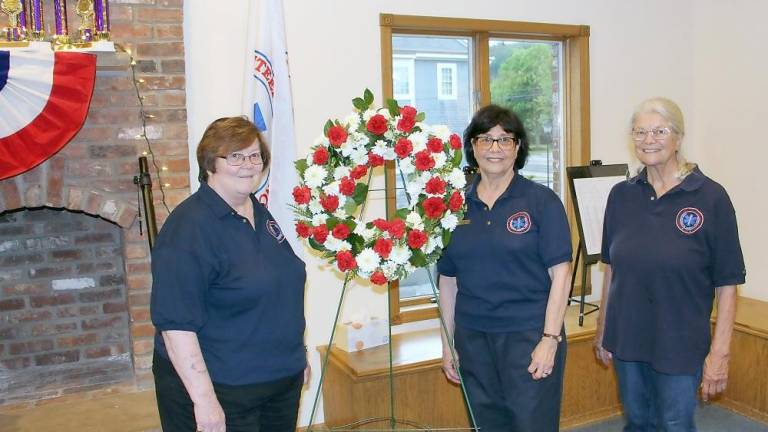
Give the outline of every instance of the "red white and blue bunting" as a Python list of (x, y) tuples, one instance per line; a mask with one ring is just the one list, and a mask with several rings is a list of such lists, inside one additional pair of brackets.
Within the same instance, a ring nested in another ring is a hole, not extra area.
[(0, 180), (20, 174), (47, 160), (69, 142), (81, 128), (87, 116), (95, 81), (96, 55), (72, 52), (55, 52), (44, 50), (0, 50)]

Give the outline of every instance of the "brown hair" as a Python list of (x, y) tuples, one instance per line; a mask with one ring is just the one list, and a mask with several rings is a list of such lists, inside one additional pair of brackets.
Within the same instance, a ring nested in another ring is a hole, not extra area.
[(208, 172), (215, 173), (216, 169), (215, 164), (216, 158), (226, 156), (232, 153), (247, 148), (257, 139), (265, 170), (269, 165), (270, 159), (269, 149), (261, 134), (254, 124), (244, 116), (222, 117), (212, 122), (206, 129), (197, 147), (196, 154), (199, 167), (198, 181), (206, 182), (208, 178)]

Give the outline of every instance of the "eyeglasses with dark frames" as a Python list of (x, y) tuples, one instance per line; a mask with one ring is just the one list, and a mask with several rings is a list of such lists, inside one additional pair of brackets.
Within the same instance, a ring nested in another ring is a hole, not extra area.
[(490, 150), (495, 142), (497, 143), (500, 149), (505, 150), (509, 150), (513, 149), (516, 144), (519, 144), (519, 139), (515, 137), (511, 136), (503, 136), (498, 138), (494, 138), (486, 135), (481, 135), (472, 139), (472, 141), (479, 149), (484, 150)]
[(217, 156), (220, 158), (225, 159), (227, 163), (231, 166), (240, 166), (245, 163), (246, 159), (250, 161), (254, 166), (259, 166), (263, 165), (262, 155), (259, 153), (254, 153), (246, 155), (239, 153), (232, 153), (226, 156)]

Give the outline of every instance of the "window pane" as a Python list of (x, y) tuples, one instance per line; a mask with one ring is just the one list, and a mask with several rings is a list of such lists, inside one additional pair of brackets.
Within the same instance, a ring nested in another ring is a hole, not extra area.
[(503, 39), (491, 39), (489, 45), (490, 59), (490, 84), (491, 102), (509, 108), (517, 114), (525, 125), (528, 134), (529, 152), (527, 162), (521, 173), (526, 177), (551, 188), (562, 198), (564, 165), (562, 161), (563, 154), (562, 111), (563, 104), (562, 53), (562, 43), (549, 41), (530, 41)]
[[(426, 123), (447, 125), (454, 132), (461, 136), (469, 122), (473, 111), (471, 84), (472, 76), (471, 57), (472, 47), (470, 38), (462, 37), (394, 35), (392, 39), (393, 55), (393, 75), (394, 95), (400, 105), (411, 104), (421, 112), (426, 112)], [(411, 276), (400, 282), (400, 298), (403, 299), (433, 294), (427, 269), (419, 269)], [(401, 97), (397, 90), (398, 73), (397, 68), (403, 58), (411, 58), (413, 84), (410, 89), (412, 97), (408, 99)], [(397, 172), (397, 204), (399, 208), (406, 207), (409, 203), (404, 191), (401, 175)], [(437, 283), (436, 272), (434, 268), (430, 269), (433, 282)]]

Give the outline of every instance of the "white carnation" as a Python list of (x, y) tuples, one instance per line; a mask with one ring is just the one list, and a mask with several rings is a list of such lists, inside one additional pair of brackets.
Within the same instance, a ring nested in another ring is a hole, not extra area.
[(458, 219), (454, 214), (450, 213), (448, 214), (442, 218), (440, 222), (442, 227), (450, 231), (453, 231), (456, 227), (458, 223)]
[(443, 246), (442, 240), (441, 236), (429, 236), (426, 244), (421, 249), (427, 254), (431, 253), (438, 247), (442, 248)]
[(411, 201), (411, 204), (413, 204), (417, 201), (419, 196), (424, 188), (424, 184), (419, 181), (414, 181), (412, 182), (408, 182), (406, 186), (406, 191), (410, 197)]
[(411, 256), (411, 252), (408, 246), (404, 245), (394, 246), (389, 256), (389, 260), (399, 265), (407, 264)]
[(372, 151), (373, 153), (383, 157), (386, 160), (392, 160), (397, 157), (395, 152), (393, 148), (389, 147), (386, 141), (382, 140), (377, 140), (374, 145)]
[(416, 170), (411, 157), (407, 157), (399, 161), (399, 167), (403, 174), (407, 175), (412, 173)]
[(448, 177), (448, 181), (454, 188), (459, 189), (463, 189), (466, 184), (466, 179), (463, 172), (459, 168), (454, 168), (451, 172)]
[(312, 212), (315, 213), (312, 218), (312, 225), (314, 226), (318, 226), (322, 225), (326, 223), (328, 218), (328, 215), (322, 212), (322, 207), (321, 207), (318, 202), (318, 206), (320, 206), (320, 212)]
[(317, 188), (321, 186), (324, 180), (327, 175), (327, 171), (324, 167), (317, 165), (312, 165), (307, 168), (304, 172), (304, 181), (306, 185), (312, 188)]
[(328, 147), (330, 146), (330, 142), (326, 136), (322, 135), (316, 138), (313, 143), (313, 147), (324, 146), (324, 147)]
[(354, 147), (356, 148), (367, 145), (369, 140), (367, 135), (363, 133), (357, 132), (353, 132), (350, 136), (350, 140), (354, 141), (353, 142)]
[(351, 170), (349, 167), (345, 166), (340, 166), (336, 168), (335, 169), (333, 175), (333, 176), (335, 180), (339, 180), (343, 177), (347, 176), (350, 174)]
[(355, 148), (355, 144), (351, 139), (347, 139), (339, 148), (339, 150), (343, 156), (348, 157), (349, 157), (352, 152)]
[(390, 113), (388, 109), (386, 108), (380, 108), (377, 113), (382, 115), (383, 117), (389, 121), (392, 118)]
[(335, 181), (323, 187), (323, 191), (324, 191), (326, 195), (333, 195), (340, 196), (340, 200), (341, 198), (339, 188), (340, 183), (339, 181)]
[(413, 152), (416, 153), (426, 148), (426, 144), (428, 140), (428, 135), (423, 132), (413, 132), (408, 138), (411, 142), (413, 146)]
[(376, 111), (372, 109), (368, 109), (362, 114), (364, 121), (368, 122), (367, 121), (376, 114)]
[(428, 128), (430, 134), (440, 139), (445, 142), (449, 140), (451, 133), (450, 129), (444, 125), (433, 125)]
[(347, 127), (348, 129), (352, 130), (357, 129), (360, 123), (360, 117), (358, 113), (350, 113), (343, 121), (343, 122)]
[(437, 153), (433, 153), (432, 156), (435, 162), (435, 165), (434, 169), (439, 169), (443, 167), (447, 161), (447, 157), (445, 153), (444, 152), (441, 152)]
[(368, 160), (368, 154), (365, 148), (358, 148), (351, 152), (350, 156), (353, 162), (357, 165), (363, 165), (367, 164)]
[(309, 209), (313, 214), (317, 214), (325, 212), (321, 204), (317, 198), (315, 198), (310, 201), (309, 205)]
[(344, 250), (351, 250), (351, 245), (347, 241), (341, 240), (331, 235), (329, 235), (326, 241), (323, 246), (327, 249), (336, 252)]
[(356, 258), (357, 263), (361, 271), (366, 272), (372, 272), (378, 267), (380, 262), (380, 258), (378, 254), (371, 248), (367, 248), (362, 250)]
[(381, 267), (383, 273), (388, 280), (393, 280), (396, 278), (396, 274), (398, 265), (390, 260), (386, 260)]
[(348, 215), (346, 209), (343, 205), (338, 206), (340, 207), (332, 214), (337, 218), (342, 219), (347, 217)]
[(424, 225), (421, 216), (416, 211), (411, 211), (406, 218), (406, 224), (411, 227), (415, 229), (423, 230)]

